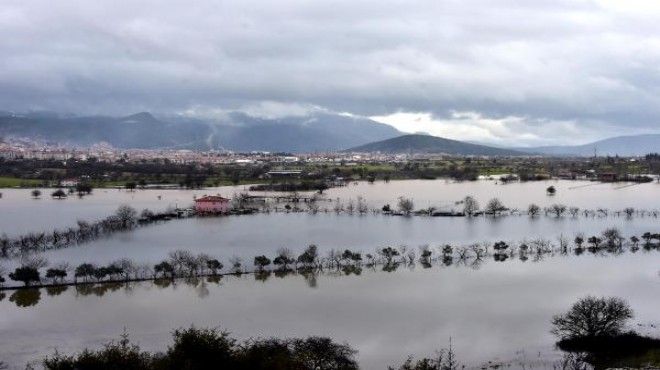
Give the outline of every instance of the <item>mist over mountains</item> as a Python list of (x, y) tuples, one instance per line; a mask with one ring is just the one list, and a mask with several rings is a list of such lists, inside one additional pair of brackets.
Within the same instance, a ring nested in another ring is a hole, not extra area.
[(244, 113), (236, 112), (229, 113), (221, 119), (207, 120), (182, 116), (158, 118), (149, 113), (144, 112), (124, 117), (96, 116), (76, 117), (47, 112), (34, 112), (23, 114), (13, 114), (9, 112), (0, 112), (0, 136), (11, 137), (25, 137), (71, 145), (88, 146), (104, 141), (117, 148), (148, 149), (192, 149), (199, 150), (222, 149), (238, 151), (308, 152), (333, 151), (398, 136), (403, 134), (391, 126), (366, 119), (328, 113), (313, 113), (305, 116), (274, 119), (252, 117)]
[(621, 136), (606, 139), (586, 144), (573, 146), (549, 146), (526, 148), (513, 148), (516, 150), (552, 156), (592, 156), (596, 155), (601, 156), (606, 155), (613, 156), (617, 155), (622, 156), (642, 156), (649, 153), (660, 152), (660, 134), (643, 134), (645, 135)]
[(572, 146), (519, 147), (509, 148), (474, 142), (465, 142), (428, 135), (404, 134), (391, 126), (365, 118), (326, 112), (314, 112), (303, 115), (280, 118), (263, 118), (236, 111), (227, 113), (220, 118), (206, 119), (180, 115), (160, 117), (144, 112), (122, 117), (102, 116), (79, 116), (43, 111), (30, 112), (19, 114), (0, 110), (0, 138), (26, 138), (67, 145), (85, 147), (104, 142), (121, 149), (183, 149), (200, 150), (223, 149), (237, 151), (312, 152), (350, 151), (392, 153), (441, 153), (457, 155), (537, 155), (560, 156), (593, 156), (594, 152), (598, 155), (641, 156), (653, 152), (660, 152), (660, 134), (653, 134), (616, 137), (582, 145)]

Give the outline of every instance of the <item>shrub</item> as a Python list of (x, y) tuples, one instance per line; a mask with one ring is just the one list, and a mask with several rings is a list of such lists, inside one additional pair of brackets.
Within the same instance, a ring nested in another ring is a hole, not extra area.
[(550, 331), (562, 339), (589, 338), (613, 336), (620, 334), (624, 327), (627, 320), (633, 317), (633, 312), (626, 301), (617, 297), (605, 297), (597, 298), (592, 296), (588, 296), (575, 303), (567, 313), (554, 316), (552, 320), (554, 328)]

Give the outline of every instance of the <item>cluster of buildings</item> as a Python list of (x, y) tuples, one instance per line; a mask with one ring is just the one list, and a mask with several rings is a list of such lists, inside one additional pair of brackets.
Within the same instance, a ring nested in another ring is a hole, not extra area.
[(31, 159), (40, 160), (56, 160), (60, 161), (75, 160), (83, 161), (92, 160), (104, 162), (137, 162), (165, 160), (178, 164), (222, 164), (255, 165), (269, 163), (295, 163), (302, 161), (310, 163), (341, 163), (345, 165), (356, 165), (362, 162), (381, 161), (399, 161), (411, 159), (409, 155), (362, 154), (358, 155), (345, 153), (315, 153), (291, 155), (285, 155), (259, 151), (240, 153), (223, 150), (198, 151), (192, 150), (157, 150), (135, 149), (117, 149), (103, 143), (98, 144), (88, 148), (72, 148), (40, 143), (18, 142), (11, 143), (0, 143), (0, 159), (9, 160)]

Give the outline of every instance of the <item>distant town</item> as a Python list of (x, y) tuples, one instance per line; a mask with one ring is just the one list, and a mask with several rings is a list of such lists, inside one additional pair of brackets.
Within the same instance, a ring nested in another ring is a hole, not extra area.
[(227, 150), (211, 150), (207, 151), (183, 150), (117, 149), (106, 143), (99, 143), (88, 148), (76, 147), (71, 147), (55, 144), (47, 144), (22, 140), (6, 143), (0, 143), (0, 158), (7, 160), (29, 159), (44, 160), (56, 160), (63, 161), (70, 160), (110, 162), (136, 162), (160, 160), (166, 160), (178, 164), (195, 164), (199, 163), (222, 164), (254, 164), (278, 162), (285, 163), (293, 163), (301, 161), (338, 163), (343, 162), (349, 165), (353, 162), (388, 161), (403, 161), (418, 158), (432, 159), (444, 157), (440, 155), (416, 154), (343, 153), (339, 152), (309, 153), (299, 153), (295, 154), (282, 152), (276, 153), (263, 151), (238, 152)]
[[(106, 143), (100, 143), (87, 148), (74, 147), (23, 140), (0, 143), (0, 187), (33, 187), (37, 186), (72, 187), (80, 183), (88, 183), (96, 187), (117, 186), (196, 187), (269, 182), (293, 183), (298, 190), (318, 189), (342, 181), (364, 180), (372, 182), (380, 180), (449, 178), (460, 181), (498, 175), (503, 182), (557, 179), (648, 182), (657, 179), (660, 172), (660, 158), (656, 153), (640, 157), (597, 156), (589, 157), (551, 157), (534, 155), (509, 157), (463, 156), (409, 152), (396, 154), (331, 152), (323, 153), (276, 153), (259, 151), (239, 152), (224, 150), (197, 151), (191, 150), (116, 149)], [(280, 190), (288, 190), (290, 186), (279, 185)]]

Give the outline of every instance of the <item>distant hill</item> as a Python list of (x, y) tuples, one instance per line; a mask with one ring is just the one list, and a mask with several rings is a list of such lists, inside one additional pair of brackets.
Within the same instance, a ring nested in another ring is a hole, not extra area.
[(345, 150), (347, 152), (370, 152), (393, 153), (440, 153), (452, 155), (473, 155), (496, 156), (514, 156), (527, 155), (527, 153), (508, 149), (496, 148), (482, 145), (478, 145), (439, 137), (424, 135), (416, 135), (405, 135), (394, 138), (355, 147)]
[(255, 118), (239, 112), (230, 113), (224, 120), (206, 120), (183, 117), (156, 118), (152, 114), (144, 112), (124, 117), (96, 116), (63, 116), (50, 112), (35, 112), (20, 114), (0, 110), (0, 137), (24, 137), (72, 145), (88, 146), (101, 142), (106, 142), (117, 148), (154, 149), (191, 149), (204, 150), (221, 148), (238, 151), (304, 152), (331, 151), (397, 136), (402, 134), (391, 126), (366, 119), (327, 113), (319, 113), (301, 117), (289, 117), (278, 119)]
[(575, 146), (550, 146), (523, 148), (514, 148), (517, 150), (532, 153), (557, 156), (594, 156), (594, 149), (597, 155), (640, 156), (654, 152), (660, 152), (660, 134), (643, 134), (645, 135), (625, 136), (620, 136), (602, 140), (587, 144)]

